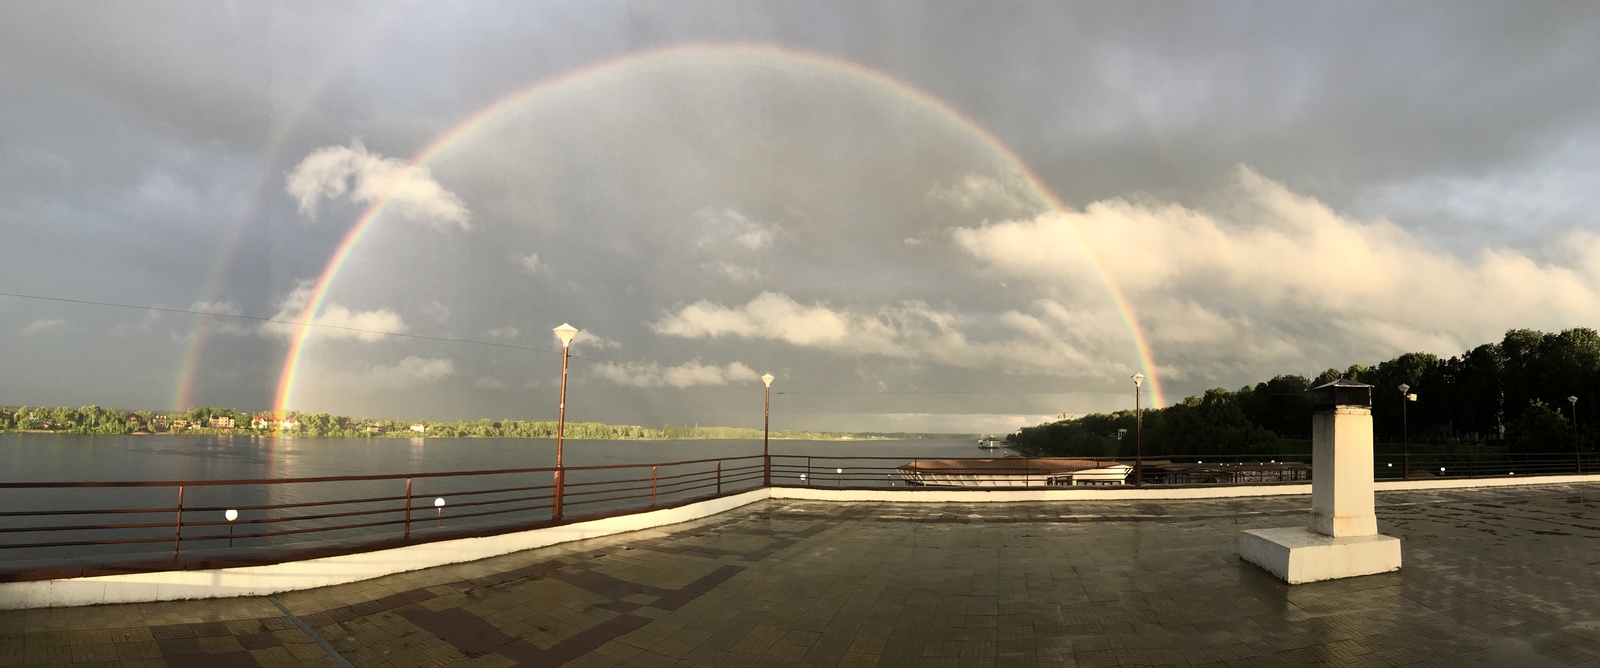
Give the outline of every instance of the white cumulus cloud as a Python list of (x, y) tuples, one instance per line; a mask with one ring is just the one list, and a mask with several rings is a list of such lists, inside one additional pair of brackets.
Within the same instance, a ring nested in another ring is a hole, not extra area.
[(736, 382), (759, 380), (759, 374), (745, 364), (735, 361), (724, 366), (706, 365), (696, 359), (680, 365), (665, 367), (656, 362), (632, 364), (627, 367), (608, 365), (593, 366), (593, 373), (598, 377), (618, 385), (633, 387), (668, 387), (681, 388), (704, 384), (726, 384)]
[(964, 210), (997, 209), (1006, 214), (1032, 214), (1044, 211), (1046, 206), (1035, 193), (1027, 181), (1021, 174), (1013, 173), (998, 177), (987, 176), (975, 173), (965, 175), (959, 183), (946, 187), (934, 187), (927, 192), (929, 198), (954, 204)]
[[(386, 333), (403, 333), (408, 329), (402, 318), (389, 308), (359, 311), (334, 303), (325, 303), (311, 321), (314, 326), (310, 330), (310, 335), (329, 340), (350, 339), (370, 342), (384, 339)], [(279, 309), (270, 322), (261, 325), (261, 332), (269, 334), (290, 337), (298, 335), (314, 286), (312, 281), (301, 281), (279, 304)]]
[[(242, 335), (249, 334), (252, 330), (240, 319), (233, 317), (214, 317), (208, 319), (205, 327), (208, 332), (236, 335)], [(200, 300), (191, 304), (189, 310), (202, 313), (215, 314), (221, 316), (238, 316), (243, 314), (238, 306), (229, 300)]]
[(743, 305), (728, 306), (704, 300), (684, 306), (651, 325), (658, 333), (686, 338), (732, 338), (777, 341), (800, 347), (829, 350), (844, 355), (873, 354), (954, 367), (986, 368), (1023, 373), (1053, 373), (1112, 379), (1132, 368), (1124, 355), (1104, 355), (1106, 350), (1126, 351), (1130, 340), (1114, 310), (1077, 311), (1048, 300), (1039, 301), (1032, 312), (1009, 311), (992, 321), (979, 321), (951, 308), (937, 308), (917, 300), (866, 310), (833, 307), (825, 303), (802, 304), (783, 294), (766, 292)]
[(1155, 348), (1157, 358), (1181, 359), (1191, 372), (1227, 376), (1230, 364), (1254, 363), (1273, 372), (1304, 371), (1343, 360), (1383, 358), (1407, 350), (1448, 355), (1501, 336), (1510, 327), (1530, 327), (1555, 330), (1600, 320), (1600, 235), (1581, 230), (1567, 233), (1564, 257), (1542, 261), (1514, 249), (1487, 247), (1466, 254), (1446, 251), (1384, 218), (1359, 220), (1242, 167), (1219, 211), (1120, 199), (1096, 202), (1080, 212), (1048, 214), (952, 231), (954, 242), (996, 276), (1025, 279), (1048, 289), (1085, 297), (1105, 290), (1106, 280), (1119, 287)]
[(487, 389), (496, 390), (509, 388), (509, 383), (506, 381), (497, 377), (487, 376), (481, 376), (474, 380), (472, 386), (477, 389)]
[(732, 208), (715, 209), (710, 207), (704, 207), (695, 213), (700, 222), (701, 234), (696, 244), (703, 249), (708, 249), (732, 245), (747, 251), (753, 251), (765, 249), (773, 244), (777, 229), (776, 225), (760, 222)]
[(426, 358), (415, 356), (408, 356), (392, 365), (375, 366), (359, 378), (360, 383), (382, 388), (401, 389), (413, 387), (452, 375), (454, 371), (454, 362), (447, 358)]
[(513, 254), (510, 258), (511, 263), (520, 267), (526, 272), (530, 274), (548, 273), (548, 266), (541, 261), (537, 253), (531, 252), (525, 255), (517, 254)]
[(330, 146), (317, 149), (306, 156), (287, 176), (287, 192), (296, 199), (302, 214), (314, 219), (318, 200), (347, 197), (353, 202), (371, 204), (387, 198), (389, 210), (406, 219), (427, 224), (442, 230), (452, 228), (471, 229), (470, 213), (462, 199), (436, 182), (427, 167), (410, 165), (404, 161), (370, 152), (357, 141), (348, 146)]
[(25, 334), (34, 334), (55, 331), (65, 328), (68, 324), (65, 319), (51, 318), (49, 319), (36, 319), (22, 329)]

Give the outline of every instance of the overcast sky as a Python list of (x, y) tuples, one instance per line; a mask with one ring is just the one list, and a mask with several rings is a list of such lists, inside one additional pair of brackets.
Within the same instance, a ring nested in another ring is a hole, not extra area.
[[(761, 426), (761, 373), (774, 374), (774, 428), (1003, 432), (1053, 416), (1132, 407), (1131, 373), (1153, 375), (1166, 404), (1205, 390), (1423, 351), (1449, 356), (1522, 326), (1547, 330), (1600, 325), (1600, 9), (1587, 2), (1289, 3), (847, 2), (185, 2), (5, 2), (0, 9), (0, 289), (0, 331), (0, 404), (272, 408), (295, 326), (190, 315), (148, 307), (298, 321), (328, 279), (289, 399), (291, 408), (367, 417), (554, 419), (561, 365), (551, 327), (577, 326), (567, 417), (620, 423)], [(326, 271), (340, 244), (370, 211), (375, 217), (335, 276)], [(134, 305), (134, 310), (29, 297)]]

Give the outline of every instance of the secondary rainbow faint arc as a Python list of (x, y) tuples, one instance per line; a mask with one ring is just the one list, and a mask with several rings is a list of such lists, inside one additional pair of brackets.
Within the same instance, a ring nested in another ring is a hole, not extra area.
[[(288, 412), (301, 358), (317, 312), (346, 261), (400, 189), (440, 153), (478, 131), (504, 113), (537, 98), (588, 83), (598, 83), (606, 78), (636, 74), (638, 70), (673, 65), (698, 58), (739, 58), (742, 64), (760, 62), (782, 66), (808, 66), (813, 74), (833, 75), (846, 81), (911, 101), (971, 135), (1020, 173), (1036, 196), (1056, 212), (1067, 213), (1068, 208), (1009, 147), (968, 117), (937, 98), (888, 75), (853, 62), (826, 55), (763, 44), (731, 43), (686, 45), (634, 53), (580, 68), (505, 95), (438, 135), (412, 158), (402, 175), (394, 180), (394, 188), (369, 206), (341, 241), (313, 287), (288, 349), (280, 376), (276, 404), (280, 416)], [(1141, 366), (1148, 375), (1148, 386), (1154, 407), (1166, 404), (1157, 368), (1135, 312), (1114, 279), (1072, 224), (1067, 225), (1103, 282), (1132, 337)]]
[[(221, 298), (222, 279), (232, 260), (239, 253), (250, 216), (256, 213), (275, 175), (272, 166), (294, 131), (313, 108), (313, 102), (335, 82), (339, 75), (356, 64), (358, 56), (372, 51), (376, 42), (390, 33), (389, 28), (402, 16), (399, 5), (387, 5), (375, 18), (370, 18), (357, 33), (342, 35), (337, 58), (316, 76), (300, 98), (286, 107), (291, 111), (284, 120), (272, 123), (260, 169), (244, 198), (242, 207), (235, 215), (212, 270), (198, 304), (206, 305), (202, 310), (211, 310)], [(170, 403), (174, 410), (186, 410), (191, 406), (206, 342), (209, 337), (211, 316), (197, 316), (179, 372), (173, 399)]]

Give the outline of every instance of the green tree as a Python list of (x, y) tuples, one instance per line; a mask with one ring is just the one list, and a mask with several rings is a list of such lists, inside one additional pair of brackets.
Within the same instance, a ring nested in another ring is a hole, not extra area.
[(1507, 437), (1509, 449), (1513, 452), (1526, 454), (1533, 453), (1564, 453), (1572, 451), (1576, 438), (1568, 420), (1543, 402), (1535, 401), (1508, 426)]

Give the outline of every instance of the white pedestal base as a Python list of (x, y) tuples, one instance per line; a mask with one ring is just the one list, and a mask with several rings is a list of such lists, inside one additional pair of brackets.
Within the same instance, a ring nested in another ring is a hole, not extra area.
[(1398, 538), (1378, 534), (1335, 538), (1316, 533), (1304, 528), (1294, 527), (1242, 531), (1239, 538), (1239, 557), (1263, 568), (1289, 584), (1297, 584), (1395, 571), (1401, 568), (1401, 544)]

